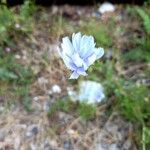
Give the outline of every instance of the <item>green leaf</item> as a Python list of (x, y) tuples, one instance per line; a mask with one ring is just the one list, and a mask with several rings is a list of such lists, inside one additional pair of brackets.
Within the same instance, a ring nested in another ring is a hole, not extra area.
[(12, 72), (11, 72), (4, 68), (0, 68), (0, 79), (5, 80), (17, 79), (19, 77), (16, 75)]

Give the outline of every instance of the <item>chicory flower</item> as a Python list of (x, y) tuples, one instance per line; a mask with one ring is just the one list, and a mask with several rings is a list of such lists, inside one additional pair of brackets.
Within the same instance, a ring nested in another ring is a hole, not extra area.
[(92, 81), (87, 80), (89, 81), (84, 81), (80, 82), (79, 93), (79, 101), (82, 102), (86, 102), (90, 104), (93, 104), (100, 103), (105, 97), (103, 86), (99, 83)]
[(101, 58), (104, 54), (104, 49), (100, 47), (98, 48), (95, 47), (94, 37), (85, 35), (82, 36), (80, 32), (78, 33), (73, 33), (72, 37), (72, 41), (70, 41), (69, 37), (64, 37), (62, 40), (61, 46), (62, 50), (60, 54), (67, 68), (71, 70), (72, 72), (70, 79), (77, 79), (79, 76), (80, 75), (86, 76), (87, 75), (86, 71), (90, 65), (92, 65), (97, 59)]

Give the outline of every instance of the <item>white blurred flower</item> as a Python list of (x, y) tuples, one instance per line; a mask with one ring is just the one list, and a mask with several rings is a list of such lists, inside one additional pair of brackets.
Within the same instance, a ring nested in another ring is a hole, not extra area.
[(85, 102), (89, 104), (96, 104), (101, 102), (105, 97), (104, 91), (102, 85), (99, 83), (92, 81), (82, 81), (79, 86), (79, 92), (75, 91), (71, 88), (69, 87), (67, 88), (68, 94), (72, 101), (74, 102), (78, 101), (81, 102)]
[(102, 101), (105, 97), (104, 91), (102, 85), (99, 83), (92, 81), (83, 81), (80, 83), (79, 100), (81, 102), (86, 102), (92, 104), (98, 103)]

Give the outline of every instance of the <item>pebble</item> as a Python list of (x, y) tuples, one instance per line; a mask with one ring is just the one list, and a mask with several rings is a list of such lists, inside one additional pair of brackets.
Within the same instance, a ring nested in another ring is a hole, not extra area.
[(23, 130), (27, 128), (27, 125), (25, 124), (17, 124), (16, 127), (18, 129), (22, 129)]
[(47, 84), (48, 82), (48, 80), (43, 77), (39, 77), (38, 80), (39, 85)]
[(46, 100), (43, 105), (43, 111), (48, 112), (51, 105), (50, 101), (48, 100)]
[(33, 98), (34, 101), (38, 101), (39, 99), (37, 96)]
[(16, 23), (15, 26), (15, 28), (19, 29), (20, 28), (21, 28), (20, 24)]
[(59, 114), (58, 115), (60, 120), (66, 123), (73, 118), (72, 117), (72, 116), (63, 112), (59, 112)]
[(75, 91), (74, 91), (73, 87), (67, 87), (67, 92), (71, 100), (74, 102), (78, 101), (79, 97), (77, 92)]
[(51, 140), (50, 143), (51, 147), (53, 148), (58, 146), (58, 144), (55, 140)]
[(27, 130), (26, 135), (26, 137), (30, 138), (38, 134), (38, 127), (35, 125), (30, 125)]
[(51, 150), (51, 146), (48, 140), (46, 139), (44, 142), (44, 150)]
[(20, 137), (16, 136), (18, 137), (15, 137), (14, 142), (14, 149), (17, 150), (18, 150), (21, 144), (21, 141)]
[(52, 6), (52, 13), (53, 15), (57, 14), (59, 9), (58, 8), (57, 6)]
[(131, 148), (132, 144), (130, 139), (127, 139), (124, 143), (122, 147), (123, 150), (127, 150)]
[(0, 131), (0, 142), (3, 142), (5, 139), (5, 132), (4, 131)]
[(101, 13), (97, 11), (92, 13), (92, 17), (100, 18), (101, 17)]
[(0, 113), (4, 111), (5, 108), (2, 106), (0, 106)]
[(56, 84), (52, 86), (52, 92), (55, 93), (59, 93), (57, 94), (61, 93), (61, 89), (59, 85)]
[(101, 14), (104, 14), (106, 12), (114, 12), (115, 10), (115, 6), (112, 4), (108, 2), (105, 2), (101, 5), (100, 6), (98, 10)]
[(69, 140), (65, 141), (64, 142), (64, 150), (71, 150), (72, 148), (71, 141)]
[(35, 144), (31, 143), (30, 146), (31, 150), (37, 150), (37, 146), (36, 148)]
[(21, 56), (17, 54), (15, 56), (16, 59), (21, 59)]
[(23, 56), (22, 59), (25, 60), (27, 59), (27, 56)]
[(113, 145), (108, 146), (108, 144), (104, 145), (106, 144), (97, 144), (95, 148), (95, 150), (120, 150), (117, 146), (116, 144), (111, 144)]

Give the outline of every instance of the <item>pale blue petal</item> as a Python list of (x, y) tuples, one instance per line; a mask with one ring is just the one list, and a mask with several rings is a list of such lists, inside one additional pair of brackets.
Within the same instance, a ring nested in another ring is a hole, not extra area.
[(72, 55), (71, 59), (72, 57), (72, 60), (77, 67), (82, 67), (83, 63), (83, 61), (80, 57), (78, 53), (74, 53), (74, 55)]
[(69, 79), (76, 79), (80, 76), (79, 75), (75, 70), (71, 75)]
[(92, 55), (85, 60), (86, 63), (88, 67), (94, 63), (96, 59), (97, 59), (95, 54)]
[(66, 55), (62, 53), (61, 56), (67, 68), (73, 71), (74, 70), (76, 70), (76, 67), (70, 58)]
[(74, 49), (72, 44), (68, 37), (66, 37), (62, 39), (62, 43), (61, 46), (64, 53), (70, 56), (74, 53)]
[(87, 70), (89, 66), (87, 64), (85, 60), (83, 64), (84, 70)]
[(104, 49), (102, 48), (94, 48), (94, 51), (96, 55), (96, 59), (97, 59), (101, 58), (104, 54)]
[(92, 36), (83, 36), (81, 39), (80, 46), (79, 55), (83, 58), (87, 57), (87, 55), (91, 55), (93, 52), (93, 50), (95, 46), (94, 39)]
[(80, 33), (75, 33), (77, 34), (73, 33), (72, 38), (72, 43), (74, 48), (76, 52), (80, 49), (80, 45), (81, 37), (81, 33), (79, 32)]

